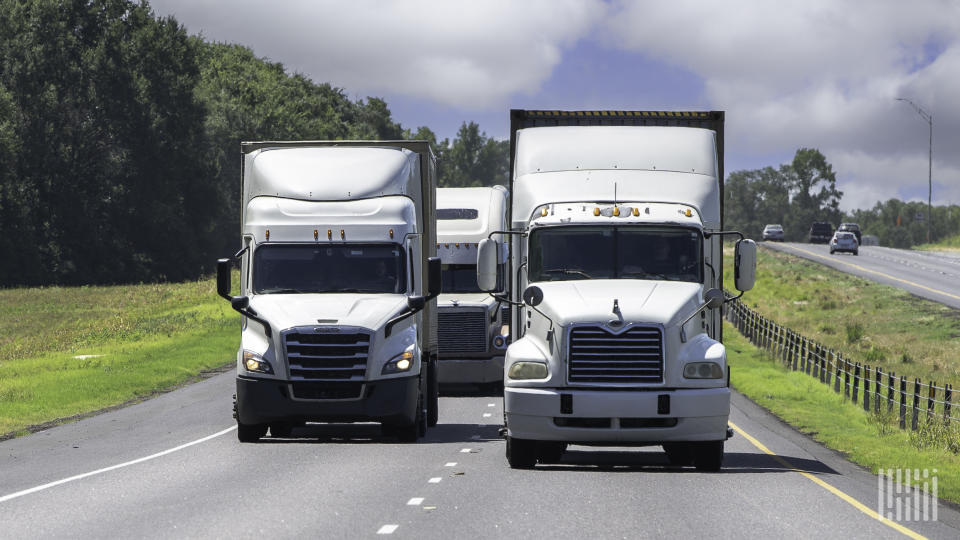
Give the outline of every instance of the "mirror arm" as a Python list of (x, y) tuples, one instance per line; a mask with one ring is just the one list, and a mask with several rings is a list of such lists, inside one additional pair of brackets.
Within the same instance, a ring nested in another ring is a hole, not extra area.
[(242, 315), (248, 318), (257, 322), (263, 326), (266, 337), (272, 338), (272, 330), (270, 324), (264, 319), (259, 317), (256, 311), (251, 308), (245, 308), (236, 310)]
[(407, 308), (407, 309), (396, 316), (390, 319), (386, 324), (384, 330), (385, 334), (385, 338), (390, 336), (395, 325), (401, 322), (409, 317), (414, 315), (422, 309)]
[(740, 240), (746, 240), (745, 236), (739, 231), (706, 231), (702, 234), (704, 234), (704, 238), (708, 239), (715, 235), (725, 236), (728, 235), (735, 235), (739, 236)]

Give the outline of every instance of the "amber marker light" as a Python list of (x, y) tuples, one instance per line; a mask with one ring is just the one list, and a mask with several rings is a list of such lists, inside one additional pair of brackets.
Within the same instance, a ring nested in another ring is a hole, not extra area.
[(636, 217), (637, 216), (639, 216), (639, 211), (637, 207), (633, 208), (632, 215)]
[(389, 236), (392, 240), (394, 237), (394, 231), (391, 227), (391, 229), (389, 229)]
[(332, 230), (328, 229), (327, 233), (328, 239), (332, 239)]
[(599, 216), (600, 214), (600, 210), (597, 206), (595, 209), (594, 207), (593, 214), (595, 216)]
[(265, 238), (268, 242), (270, 238), (270, 232), (268, 228), (266, 231), (265, 229)]
[(315, 229), (313, 232), (314, 239), (315, 241), (318, 240), (318, 230)]
[(613, 212), (613, 216), (618, 216), (620, 215), (620, 211), (619, 207), (614, 207)]
[(342, 228), (340, 231), (340, 235), (341, 239), (345, 239), (345, 232)]

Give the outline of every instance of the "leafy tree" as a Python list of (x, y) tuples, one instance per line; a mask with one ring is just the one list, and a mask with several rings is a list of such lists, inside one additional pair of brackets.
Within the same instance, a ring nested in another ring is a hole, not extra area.
[(509, 163), (509, 141), (498, 141), (486, 136), (475, 122), (464, 122), (458, 131), (457, 137), (445, 152), (440, 185), (447, 187), (490, 186), (498, 184), (507, 184)]
[(770, 166), (763, 169), (744, 171), (735, 171), (729, 175), (725, 187), (725, 205), (724, 209), (726, 216), (725, 227), (740, 231), (749, 237), (760, 238), (765, 225), (772, 223), (784, 223), (789, 210), (789, 188), (786, 177)]
[(781, 166), (781, 172), (787, 180), (791, 192), (790, 211), (785, 217), (785, 230), (789, 239), (798, 240), (806, 237), (811, 224), (816, 221), (826, 221), (832, 223), (835, 229), (839, 224), (841, 216), (839, 205), (842, 194), (836, 187), (836, 175), (824, 155), (815, 149), (801, 148), (796, 153), (792, 163)]

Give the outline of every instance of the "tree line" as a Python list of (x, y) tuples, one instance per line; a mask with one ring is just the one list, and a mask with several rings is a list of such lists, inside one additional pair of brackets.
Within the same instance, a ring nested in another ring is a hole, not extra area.
[(190, 34), (172, 17), (158, 18), (147, 3), (128, 0), (0, 0), (0, 251), (0, 286), (61, 284), (66, 285), (190, 279), (211, 272), (215, 257), (236, 251), (240, 198), (240, 140), (368, 139), (429, 139), (438, 158), (440, 183), (452, 186), (505, 184), (507, 178), (508, 142), (488, 138), (475, 123), (464, 123), (454, 140), (440, 139), (428, 128), (406, 129), (394, 120), (383, 99), (350, 100), (342, 89), (288, 72), (282, 64), (257, 58), (250, 49), (238, 45), (211, 43)]
[[(729, 174), (725, 183), (724, 203), (725, 228), (742, 231), (747, 237), (759, 239), (766, 224), (782, 224), (787, 241), (806, 242), (812, 222), (823, 221), (831, 223), (835, 229), (843, 222), (858, 223), (864, 235), (877, 236), (880, 245), (899, 248), (907, 248), (927, 242), (927, 204), (922, 202), (905, 202), (895, 199), (877, 203), (873, 208), (843, 212), (838, 208), (843, 194), (836, 186), (836, 174), (824, 155), (818, 149), (800, 148), (790, 163), (760, 169), (735, 171)], [(934, 206), (930, 225), (930, 241), (934, 242), (958, 233), (960, 229), (960, 206)]]

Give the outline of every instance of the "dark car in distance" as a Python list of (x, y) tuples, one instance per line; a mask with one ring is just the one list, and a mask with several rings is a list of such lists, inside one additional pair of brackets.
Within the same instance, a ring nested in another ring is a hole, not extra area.
[(860, 227), (857, 223), (841, 223), (841, 224), (836, 231), (843, 232), (849, 232), (853, 233), (856, 237), (858, 245), (862, 244), (862, 235)]
[(811, 226), (809, 233), (809, 243), (820, 243), (824, 244), (829, 243), (834, 233), (832, 225), (828, 222), (814, 222)]
[(767, 224), (762, 232), (762, 236), (763, 240), (768, 241), (784, 241), (784, 231), (781, 224)]

